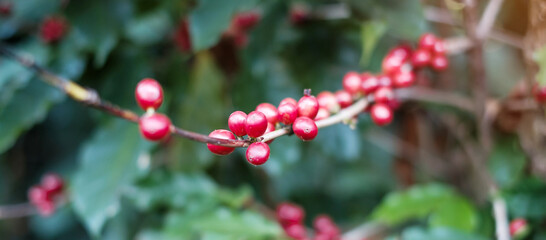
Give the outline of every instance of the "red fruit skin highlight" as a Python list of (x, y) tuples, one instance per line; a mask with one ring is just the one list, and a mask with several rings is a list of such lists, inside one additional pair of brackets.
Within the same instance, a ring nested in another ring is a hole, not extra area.
[[(210, 151), (215, 154), (220, 155), (227, 155), (233, 152), (235, 148), (230, 147), (220, 146), (208, 143), (207, 142), (207, 146)], [(222, 129), (217, 129), (219, 130), (215, 130), (208, 135), (210, 137), (218, 138), (223, 139), (229, 139), (233, 140), (237, 139), (235, 137), (230, 131)]]

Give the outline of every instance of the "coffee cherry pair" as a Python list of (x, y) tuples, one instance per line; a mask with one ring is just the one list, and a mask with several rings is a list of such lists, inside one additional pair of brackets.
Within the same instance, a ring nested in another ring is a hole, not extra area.
[(149, 78), (145, 78), (138, 83), (135, 92), (136, 101), (141, 108), (147, 112), (139, 119), (139, 128), (143, 137), (151, 141), (158, 141), (164, 139), (171, 134), (171, 120), (167, 116), (155, 112), (161, 105), (164, 99), (162, 87), (156, 80)]
[(44, 216), (48, 216), (54, 213), (56, 208), (55, 203), (58, 199), (62, 196), (64, 187), (64, 181), (59, 175), (55, 174), (47, 174), (42, 177), (41, 184), (33, 186), (29, 189), (28, 194), (29, 201), (35, 206), (40, 214)]
[[(291, 203), (281, 203), (276, 210), (277, 221), (278, 221), (284, 230), (286, 235), (292, 239), (299, 240), (309, 239), (306, 228), (305, 227), (303, 221), (305, 217), (305, 212), (301, 207)], [(340, 233), (339, 229), (329, 216), (323, 215), (319, 215), (314, 220), (313, 224), (315, 231), (314, 240), (336, 240), (340, 239)]]
[[(259, 142), (254, 142), (248, 147), (246, 153), (246, 157), (248, 162), (254, 165), (261, 165), (265, 163), (269, 158), (270, 153), (270, 149), (267, 143)], [(219, 155), (227, 155), (233, 152), (235, 148), (216, 145), (210, 143), (206, 143), (208, 148), (212, 153)], [(209, 137), (224, 139), (236, 140), (236, 138), (232, 132), (222, 129), (218, 129), (220, 130), (215, 130), (209, 134)]]
[(419, 41), (417, 50), (413, 53), (411, 61), (413, 66), (417, 68), (422, 68), (428, 66), (432, 67), (435, 71), (441, 71), (445, 70), (449, 66), (449, 62), (446, 56), (446, 50), (443, 41), (439, 39), (434, 35), (430, 33), (427, 33), (422, 35)]

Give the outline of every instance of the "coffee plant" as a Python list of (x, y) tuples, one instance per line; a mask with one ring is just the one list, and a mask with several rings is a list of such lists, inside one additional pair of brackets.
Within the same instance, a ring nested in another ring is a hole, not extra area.
[(179, 0), (150, 1), (142, 0), (0, 0), (0, 236), (4, 239), (90, 239), (317, 240), (425, 240), (546, 239), (546, 73), (546, 24), (543, 0), (441, 0), (345, 0), (341, 1)]

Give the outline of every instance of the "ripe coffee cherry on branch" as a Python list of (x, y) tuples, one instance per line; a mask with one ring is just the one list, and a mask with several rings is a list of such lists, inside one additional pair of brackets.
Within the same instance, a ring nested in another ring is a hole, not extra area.
[(142, 136), (148, 140), (153, 141), (157, 141), (166, 138), (170, 133), (171, 122), (169, 118), (162, 114), (154, 113), (150, 115), (145, 115), (139, 119), (139, 126)]
[(323, 91), (317, 95), (317, 100), (319, 104), (319, 108), (323, 108), (332, 113), (339, 111), (340, 107), (335, 96), (332, 92), (327, 91)]
[(437, 39), (433, 34), (427, 33), (421, 36), (418, 43), (418, 48), (423, 49), (429, 50), (433, 50), (435, 43), (436, 45)]
[(435, 55), (445, 55), (446, 53), (445, 45), (443, 41), (439, 40), (437, 40), (433, 47), (433, 50), (432, 50)]
[(300, 223), (302, 223), (303, 220), (305, 216), (304, 210), (301, 207), (291, 203), (282, 203), (277, 207), (276, 212), (277, 220), (284, 226)]
[(538, 83), (536, 84), (535, 84), (532, 91), (536, 101), (539, 103), (546, 103), (546, 86), (540, 86), (540, 84)]
[(280, 102), (279, 106), (284, 104), (285, 103), (290, 103), (296, 106), (297, 106), (297, 101), (295, 99), (288, 97), (286, 98), (285, 98)]
[(394, 93), (392, 89), (387, 87), (380, 87), (374, 94), (374, 99), (376, 103), (386, 103), (386, 104), (394, 100)]
[(375, 124), (379, 126), (383, 126), (387, 125), (392, 122), (393, 118), (393, 113), (391, 109), (388, 105), (381, 103), (377, 103), (372, 106), (372, 107), (370, 111), (371, 117)]
[(286, 235), (296, 240), (305, 240), (307, 237), (307, 233), (305, 227), (301, 224), (294, 224), (286, 227), (285, 230)]
[(320, 215), (315, 218), (313, 225), (316, 231), (321, 234), (329, 236), (330, 238), (334, 238), (339, 236), (340, 232), (338, 228), (331, 218), (328, 216), (324, 215)]
[(380, 75), (378, 76), (377, 76), (380, 88), (381, 87), (392, 87), (393, 85), (392, 78), (390, 76), (386, 75)]
[(246, 135), (245, 124), (247, 116), (247, 114), (241, 111), (235, 111), (229, 116), (228, 121), (228, 126), (231, 131), (232, 132), (237, 136), (241, 137)]
[(432, 59), (432, 56), (429, 50), (421, 49), (419, 49), (415, 51), (412, 56), (412, 65), (417, 68), (425, 67), (426, 66), (430, 64)]
[(382, 69), (385, 74), (389, 75), (394, 73), (399, 70), (404, 63), (410, 59), (411, 55), (411, 47), (410, 47), (406, 45), (402, 45), (396, 47), (389, 51), (389, 52), (384, 58), (382, 64)]
[(370, 75), (365, 79), (364, 79), (361, 85), (361, 92), (367, 95), (373, 93), (380, 86), (379, 81), (379, 80), (376, 76)]
[(266, 117), (268, 122), (270, 122), (274, 124), (278, 121), (278, 112), (277, 108), (273, 105), (269, 103), (262, 103), (258, 105), (255, 110), (256, 111), (262, 112)]
[(522, 218), (519, 218), (512, 220), (509, 225), (509, 228), (510, 234), (513, 238), (517, 239), (521, 239), (527, 235), (530, 230), (526, 220)]
[(51, 174), (47, 174), (42, 178), (41, 183), (41, 187), (45, 190), (47, 195), (49, 199), (53, 199), (54, 196), (61, 193), (63, 189), (64, 185), (64, 181), (63, 180), (59, 175), (50, 173)]
[(298, 117), (294, 122), (292, 126), (295, 135), (299, 138), (305, 141), (313, 140), (317, 135), (318, 133), (318, 129), (316, 124), (315, 121), (307, 117)]
[(156, 80), (149, 78), (145, 78), (138, 83), (135, 92), (135, 97), (138, 104), (143, 110), (147, 110), (149, 108), (158, 109), (161, 105), (163, 101), (163, 91), (161, 86)]
[(392, 77), (394, 87), (399, 88), (403, 88), (412, 86), (415, 82), (415, 75), (413, 71), (403, 71), (401, 70), (393, 75), (393, 79)]
[(52, 215), (55, 211), (55, 203), (50, 201), (45, 201), (47, 202), (42, 202), (35, 204), (36, 208), (37, 208), (40, 215), (44, 216), (48, 216)]
[(285, 103), (280, 105), (278, 109), (279, 115), (279, 121), (285, 125), (289, 125), (293, 123), (297, 117), (298, 113), (296, 105), (288, 102)]
[(303, 116), (312, 119), (318, 114), (319, 105), (317, 100), (314, 96), (308, 95), (300, 98), (297, 105), (298, 111), (298, 116)]
[(335, 97), (336, 97), (338, 103), (342, 109), (347, 107), (351, 105), (352, 103), (352, 96), (347, 92), (343, 90), (340, 90), (335, 93)]
[[(207, 146), (210, 151), (215, 154), (220, 155), (227, 155), (233, 152), (235, 148), (216, 145), (208, 143), (207, 142)], [(208, 136), (210, 137), (222, 139), (229, 139), (233, 140), (237, 139), (235, 137), (230, 131), (222, 129), (218, 129), (211, 132)]]
[(35, 205), (36, 205), (43, 202), (51, 201), (51, 199), (48, 199), (48, 195), (46, 190), (41, 186), (32, 186), (28, 191), (28, 197), (29, 201)]
[(245, 122), (245, 129), (248, 136), (252, 138), (256, 138), (262, 136), (265, 132), (267, 129), (267, 124), (268, 122), (266, 116), (262, 113), (258, 111), (254, 111), (250, 113), (249, 113)]
[(265, 163), (269, 158), (270, 153), (270, 149), (268, 145), (266, 143), (260, 142), (251, 143), (246, 152), (246, 157), (248, 162), (254, 165), (261, 165)]
[(342, 81), (343, 86), (344, 90), (353, 95), (359, 93), (360, 91), (360, 87), (362, 83), (362, 80), (360, 74), (355, 72), (348, 72), (344, 77)]
[(317, 121), (324, 119), (329, 117), (330, 115), (329, 111), (324, 108), (319, 108), (318, 114), (317, 115), (314, 120)]
[(49, 17), (45, 18), (40, 28), (40, 36), (42, 40), (46, 43), (52, 43), (57, 42), (63, 38), (66, 33), (68, 27), (66, 22), (63, 18), (59, 17)]
[(440, 55), (433, 57), (431, 64), (432, 68), (437, 71), (442, 71), (448, 68), (449, 62), (446, 56)]

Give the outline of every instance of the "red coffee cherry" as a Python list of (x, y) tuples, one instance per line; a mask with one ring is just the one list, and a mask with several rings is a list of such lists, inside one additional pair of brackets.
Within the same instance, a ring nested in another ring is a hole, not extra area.
[(400, 71), (393, 75), (393, 79), (392, 77), (394, 87), (399, 88), (403, 88), (412, 86), (415, 82), (416, 77), (413, 71)]
[[(332, 92), (327, 91), (323, 91), (317, 95), (317, 100), (319, 104), (319, 109), (320, 108), (323, 108), (332, 113), (339, 111), (340, 107), (336, 97)], [(320, 109), (319, 110), (320, 113)]]
[[(207, 146), (210, 151), (215, 154), (220, 155), (227, 155), (233, 152), (235, 148), (216, 145), (208, 143), (207, 142)], [(222, 139), (229, 139), (234, 140), (237, 138), (230, 131), (222, 129), (217, 129), (219, 130), (215, 130), (208, 135), (210, 137)]]
[(546, 86), (540, 86), (538, 83), (534, 85), (533, 90), (532, 90), (535, 97), (535, 100), (539, 103), (546, 103)]
[(306, 230), (304, 226), (300, 224), (294, 224), (286, 227), (285, 230), (286, 235), (296, 240), (304, 240), (307, 238), (307, 234)]
[(392, 56), (400, 58), (405, 61), (410, 59), (408, 58), (410, 58), (412, 54), (412, 50), (411, 46), (405, 44), (401, 44), (390, 50), (387, 55), (390, 56)]
[(412, 65), (417, 68), (425, 67), (426, 66), (430, 64), (432, 59), (432, 55), (431, 55), (430, 51), (423, 49), (419, 49), (415, 51), (412, 56)]
[(48, 197), (48, 199), (53, 199), (54, 196), (61, 193), (63, 191), (64, 183), (63, 179), (58, 175), (56, 174), (50, 173), (43, 176), (41, 182), (41, 187), (45, 190)]
[(438, 39), (436, 43), (434, 45), (432, 51), (435, 55), (445, 55), (446, 53), (445, 45), (443, 41)]
[(12, 3), (10, 2), (2, 1), (4, 2), (0, 2), (0, 16), (7, 16), (11, 15), (12, 11)]
[(342, 81), (343, 86), (344, 90), (353, 95), (359, 93), (362, 82), (362, 80), (360, 74), (355, 72), (348, 72), (344, 77)]
[(261, 103), (256, 107), (255, 111), (262, 112), (266, 117), (268, 122), (270, 122), (274, 124), (278, 121), (278, 113), (277, 108), (273, 105), (269, 103)]
[(301, 139), (305, 141), (313, 140), (317, 135), (318, 133), (318, 129), (316, 123), (311, 119), (307, 117), (298, 117), (294, 122), (292, 126), (295, 135), (299, 137)]
[(522, 218), (519, 218), (512, 220), (509, 225), (509, 229), (510, 233), (511, 236), (517, 239), (521, 239), (529, 232), (529, 228), (526, 220)]
[(298, 111), (296, 105), (288, 102), (280, 105), (278, 109), (279, 115), (279, 121), (285, 125), (289, 125), (293, 123), (297, 117), (298, 113)]
[(432, 51), (437, 41), (437, 39), (434, 35), (430, 33), (425, 33), (427, 34), (423, 34), (419, 40), (418, 44), (418, 48)]
[(174, 37), (174, 41), (176, 46), (183, 52), (187, 52), (191, 51), (192, 46), (191, 41), (191, 39), (189, 31), (188, 21), (184, 18), (179, 24), (175, 32)]
[(394, 93), (392, 89), (387, 87), (380, 87), (374, 94), (374, 99), (376, 103), (383, 103), (387, 104), (392, 101), (394, 100)]
[(139, 119), (139, 124), (140, 132), (145, 139), (152, 141), (157, 141), (166, 138), (170, 133), (171, 122), (169, 118), (162, 114), (154, 113), (150, 115), (145, 115)]
[(330, 238), (334, 238), (339, 236), (340, 235), (340, 231), (336, 225), (330, 217), (325, 215), (320, 215), (315, 218), (313, 225), (316, 231), (320, 234), (329, 236)]
[(258, 111), (254, 111), (250, 113), (249, 113), (245, 122), (245, 129), (248, 136), (252, 138), (256, 138), (262, 136), (265, 132), (267, 128), (267, 124), (268, 122), (266, 116), (262, 113)]
[(324, 119), (329, 117), (330, 115), (329, 111), (324, 108), (319, 108), (319, 110), (317, 114), (317, 115), (314, 120), (317, 121)]
[(248, 162), (254, 165), (261, 165), (265, 163), (269, 158), (270, 153), (270, 149), (268, 145), (266, 143), (260, 142), (256, 142), (251, 144), (248, 148), (246, 152), (246, 157)]
[(366, 78), (366, 79), (362, 81), (361, 87), (361, 91), (365, 94), (367, 95), (372, 93), (380, 86), (379, 81), (379, 79), (375, 76), (371, 75)]
[(255, 26), (259, 21), (261, 17), (261, 16), (258, 12), (250, 11), (249, 12), (245, 12), (239, 13), (235, 16), (234, 21), (234, 25), (240, 30), (244, 32), (249, 30)]
[(58, 17), (48, 17), (44, 19), (40, 28), (40, 36), (42, 40), (46, 43), (53, 43), (57, 42), (63, 38), (66, 33), (68, 27), (66, 22), (64, 18)]
[(47, 202), (42, 202), (35, 204), (36, 208), (37, 208), (40, 215), (44, 216), (48, 216), (52, 215), (55, 211), (56, 208), (54, 203), (50, 201), (45, 201)]
[(235, 111), (229, 116), (228, 121), (228, 126), (231, 132), (237, 136), (241, 137), (246, 135), (245, 124), (247, 116), (247, 114), (241, 111)]
[(313, 96), (308, 95), (310, 96), (305, 96), (301, 97), (297, 104), (298, 112), (298, 116), (303, 116), (312, 119), (316, 116), (318, 112), (319, 106), (317, 99)]
[(383, 60), (382, 65), (383, 72), (388, 75), (392, 74), (400, 70), (401, 66), (407, 61), (410, 59), (411, 55), (411, 47), (410, 47), (406, 45), (400, 45), (390, 50)]
[(393, 85), (392, 78), (390, 76), (386, 75), (380, 75), (378, 76), (377, 76), (380, 88), (381, 87), (392, 87)]
[(347, 92), (343, 90), (340, 90), (335, 93), (335, 97), (336, 97), (338, 103), (342, 109), (347, 107), (351, 105), (352, 103), (352, 96)]
[(387, 125), (392, 122), (393, 118), (393, 114), (392, 110), (388, 107), (388, 105), (381, 103), (377, 103), (372, 106), (372, 107), (370, 111), (371, 117), (375, 124), (379, 126), (383, 126)]
[(28, 197), (29, 201), (35, 205), (39, 204), (39, 203), (51, 201), (51, 199), (48, 199), (48, 195), (46, 190), (41, 186), (32, 186), (28, 191)]
[(161, 86), (156, 80), (149, 78), (145, 78), (138, 83), (136, 87), (135, 94), (136, 100), (138, 104), (143, 110), (147, 110), (149, 108), (158, 109), (161, 105), (163, 101), (163, 91)]
[(296, 106), (297, 106), (297, 101), (295, 99), (288, 97), (286, 98), (285, 98), (280, 102), (279, 106), (284, 104), (285, 103), (291, 103)]
[(282, 203), (277, 207), (276, 212), (277, 220), (284, 226), (300, 223), (302, 223), (303, 220), (305, 215), (304, 211), (300, 206), (290, 203)]
[(442, 71), (448, 68), (449, 63), (448, 58), (442, 55), (438, 55), (433, 58), (431, 64), (432, 68), (437, 71)]

